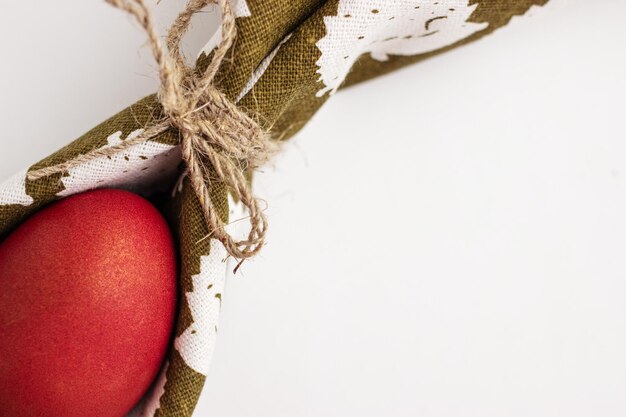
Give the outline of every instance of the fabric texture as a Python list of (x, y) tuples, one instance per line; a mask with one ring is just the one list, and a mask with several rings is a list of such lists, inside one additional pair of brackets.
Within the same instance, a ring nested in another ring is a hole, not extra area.
[[(217, 77), (217, 85), (247, 113), (255, 118), (280, 141), (292, 137), (337, 90), (389, 72), (475, 40), (507, 24), (513, 16), (525, 14), (530, 8), (543, 6), (548, 0), (289, 0), (233, 0), (237, 16), (238, 40), (233, 49), (231, 59), (224, 63)], [(216, 337), (226, 271), (226, 251), (219, 241), (211, 239), (199, 204), (188, 182), (177, 183), (182, 171), (177, 131), (168, 131), (157, 138), (125, 150), (113, 157), (94, 160), (68, 172), (32, 181), (26, 179), (26, 169), (0, 185), (0, 239), (6, 236), (28, 216), (52, 201), (93, 188), (110, 187), (127, 189), (152, 198), (173, 217), (180, 244), (181, 265), (179, 314), (173, 346), (160, 375), (151, 390), (129, 416), (191, 416), (208, 372)], [(155, 95), (145, 98), (97, 126), (70, 144), (29, 168), (33, 170), (58, 164), (95, 149), (113, 145), (135, 136), (161, 116), (161, 108)], [(216, 183), (211, 188), (213, 200), (224, 223), (243, 216), (223, 185)], [(205, 66), (217, 39), (212, 39), (197, 61), (199, 67)]]

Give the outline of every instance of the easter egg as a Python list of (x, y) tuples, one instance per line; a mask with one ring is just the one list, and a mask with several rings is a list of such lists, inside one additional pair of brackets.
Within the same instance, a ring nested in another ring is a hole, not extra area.
[(165, 220), (156, 208), (140, 196), (121, 190), (103, 189), (70, 196), (45, 207), (29, 218), (0, 243), (0, 416), (5, 417), (123, 417), (139, 402), (159, 373), (172, 338), (177, 298), (177, 259), (172, 235)]

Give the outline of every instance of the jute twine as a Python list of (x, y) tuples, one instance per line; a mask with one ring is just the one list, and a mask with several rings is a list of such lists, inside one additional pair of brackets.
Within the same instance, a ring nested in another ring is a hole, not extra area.
[[(133, 15), (147, 34), (152, 52), (158, 65), (160, 82), (159, 101), (163, 107), (166, 119), (145, 129), (140, 135), (113, 146), (93, 151), (63, 163), (30, 172), (27, 177), (32, 180), (64, 172), (100, 157), (111, 156), (134, 145), (142, 143), (172, 128), (179, 131), (182, 157), (186, 164), (189, 181), (200, 202), (212, 236), (222, 242), (230, 255), (242, 261), (257, 254), (264, 244), (268, 223), (258, 200), (253, 193), (245, 174), (267, 162), (277, 146), (257, 122), (243, 112), (213, 85), (213, 80), (236, 37), (235, 17), (228, 0), (190, 0), (169, 29), (164, 47), (155, 29), (151, 12), (143, 0), (104, 0), (110, 4)], [(189, 28), (192, 16), (206, 6), (213, 3), (218, 5), (222, 12), (222, 41), (213, 52), (212, 60), (202, 74), (185, 63), (180, 47), (182, 38)], [(249, 211), (250, 230), (246, 239), (237, 241), (225, 231), (225, 225), (219, 217), (210, 196), (211, 181), (217, 180), (224, 184), (229, 190)]]

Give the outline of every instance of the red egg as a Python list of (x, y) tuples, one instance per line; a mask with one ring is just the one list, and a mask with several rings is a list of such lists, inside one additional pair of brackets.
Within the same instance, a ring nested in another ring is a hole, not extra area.
[(147, 200), (127, 191), (107, 189), (87, 192), (63, 199), (39, 211), (20, 226), (0, 244), (0, 416), (8, 417), (122, 417), (128, 413), (148, 389), (163, 363), (173, 331), (177, 294), (177, 263), (172, 235), (163, 217)]

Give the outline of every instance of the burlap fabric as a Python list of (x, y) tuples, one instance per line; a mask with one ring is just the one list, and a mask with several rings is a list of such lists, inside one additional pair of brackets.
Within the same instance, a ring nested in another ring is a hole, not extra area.
[[(233, 2), (237, 15), (238, 39), (232, 51), (232, 59), (224, 63), (216, 79), (216, 84), (247, 113), (255, 118), (279, 140), (285, 140), (294, 135), (335, 91), (471, 42), (507, 24), (513, 16), (525, 14), (530, 8), (543, 6), (548, 0), (283, 0), (241, 0)], [(132, 415), (151, 416), (191, 416), (206, 377), (215, 340), (226, 270), (226, 252), (220, 243), (211, 238), (195, 195), (186, 182), (177, 188), (176, 181), (182, 171), (177, 132), (170, 130), (148, 142), (134, 146), (114, 156), (99, 158), (67, 172), (32, 181), (26, 179), (26, 170), (0, 185), (0, 238), (5, 236), (28, 216), (51, 201), (89, 189), (101, 187), (125, 188), (153, 198), (172, 216), (179, 241), (181, 261), (179, 316), (173, 346), (158, 380)], [(138, 134), (153, 122), (161, 119), (161, 108), (154, 96), (148, 96), (97, 126), (67, 146), (29, 168), (31, 170), (54, 165), (101, 147), (110, 146)], [(234, 206), (224, 186), (214, 182), (211, 189), (212, 198), (222, 219), (227, 222)], [(199, 66), (206, 65), (214, 39), (197, 61)], [(383, 99), (385, 92), (371, 91)]]

